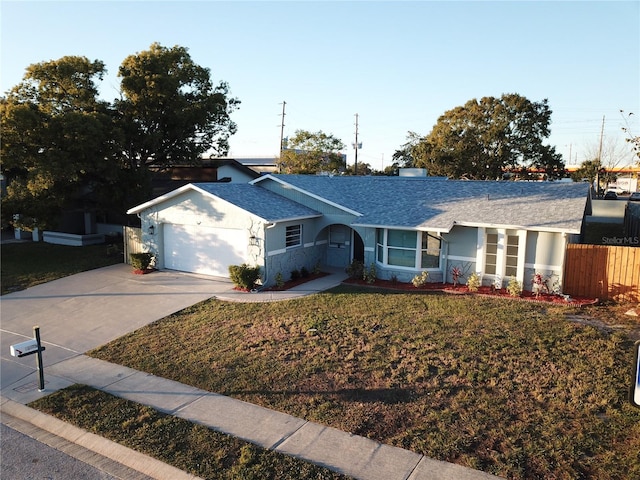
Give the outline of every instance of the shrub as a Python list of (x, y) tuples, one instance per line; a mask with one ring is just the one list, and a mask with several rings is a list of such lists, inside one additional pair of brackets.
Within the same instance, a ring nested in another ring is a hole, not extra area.
[(377, 275), (375, 264), (372, 263), (367, 271), (363, 271), (363, 280), (367, 282), (368, 284), (372, 284), (376, 281)]
[(345, 270), (349, 277), (355, 279), (362, 279), (364, 276), (364, 264), (357, 260), (353, 260), (349, 266)]
[(474, 272), (469, 275), (467, 282), (467, 286), (469, 291), (472, 292), (477, 292), (480, 286), (480, 279), (476, 272)]
[(540, 293), (546, 289), (546, 287), (542, 274), (538, 273), (533, 274), (532, 283), (532, 290), (536, 297), (538, 297)]
[(237, 287), (248, 290), (252, 289), (260, 277), (260, 267), (256, 266), (252, 267), (246, 264), (239, 265), (241, 266), (233, 265), (229, 266), (229, 271), (231, 280)]
[(290, 277), (291, 281), (294, 281), (299, 279), (301, 275), (299, 270), (295, 269), (290, 272)]
[(515, 277), (511, 277), (507, 286), (507, 290), (510, 295), (514, 297), (519, 297), (522, 293), (522, 284)]
[(283, 276), (281, 272), (279, 272), (276, 274), (275, 281), (276, 287), (280, 289), (284, 287), (285, 282), (284, 281)]
[(412, 280), (412, 284), (417, 288), (423, 286), (427, 283), (429, 275), (427, 271), (423, 271), (420, 275), (416, 275)]
[(459, 267), (456, 266), (452, 268), (451, 273), (453, 281), (453, 285), (456, 286), (458, 285), (459, 281), (460, 278), (463, 277), (463, 273)]
[(130, 253), (130, 259), (132, 267), (137, 270), (147, 270), (152, 262), (154, 258), (153, 254), (149, 252), (143, 253)]
[(309, 277), (310, 274), (307, 268), (303, 266), (300, 270), (300, 274), (302, 278), (306, 278)]

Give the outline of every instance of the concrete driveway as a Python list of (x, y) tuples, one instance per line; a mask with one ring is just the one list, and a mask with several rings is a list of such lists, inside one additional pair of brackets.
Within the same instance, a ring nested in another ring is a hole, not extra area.
[(0, 388), (2, 395), (12, 398), (11, 392), (35, 381), (35, 355), (19, 358), (10, 356), (10, 345), (33, 338), (33, 326), (39, 326), (41, 338), (46, 350), (43, 354), (45, 374), (47, 367), (90, 350), (163, 317), (211, 297), (233, 295), (233, 286), (228, 279), (200, 276), (171, 271), (160, 271), (147, 275), (134, 275), (129, 265), (119, 264), (74, 275), (0, 297)]

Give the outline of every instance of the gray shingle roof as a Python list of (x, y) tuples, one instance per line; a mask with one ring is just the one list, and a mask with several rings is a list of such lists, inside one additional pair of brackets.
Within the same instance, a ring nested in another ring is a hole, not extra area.
[(249, 184), (237, 183), (194, 183), (193, 185), (201, 189), (241, 208), (267, 221), (272, 222), (317, 216), (321, 215), (317, 211), (264, 189)]
[(273, 175), (278, 179), (300, 189), (362, 214), (353, 225), (390, 226), (448, 231), (455, 224), (498, 226), (579, 233), (589, 194), (589, 185), (585, 183), (466, 181), (436, 179), (428, 177), (375, 177), (292, 175)]

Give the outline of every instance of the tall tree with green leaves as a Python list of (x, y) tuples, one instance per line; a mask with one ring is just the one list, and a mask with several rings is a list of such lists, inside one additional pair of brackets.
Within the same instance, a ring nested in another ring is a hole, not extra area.
[(3, 216), (18, 214), (37, 220), (36, 226), (49, 227), (55, 225), (58, 216), (63, 208), (90, 202), (92, 208), (98, 207), (102, 201), (112, 202), (119, 180), (118, 152), (115, 145), (118, 135), (108, 103), (98, 100), (97, 82), (103, 78), (106, 68), (100, 60), (91, 61), (81, 56), (66, 56), (60, 59), (35, 64), (28, 67), (22, 81), (0, 99), (0, 119), (2, 131), (1, 168), (8, 181), (7, 194), (2, 200)]
[(331, 172), (340, 173), (345, 171), (346, 167), (343, 155), (339, 152), (345, 148), (343, 142), (330, 134), (326, 134), (322, 131), (312, 132), (297, 129), (294, 136), (288, 140), (277, 162), (278, 169), (281, 173), (300, 174), (314, 174), (320, 172)]
[(546, 99), (540, 102), (533, 102), (517, 94), (504, 94), (500, 98), (484, 97), (479, 100), (474, 99), (443, 114), (428, 135), (419, 141), (411, 140), (407, 145), (414, 166), (427, 168), (430, 175), (439, 175), (454, 178), (485, 179), (501, 179), (505, 170), (540, 169), (551, 175), (564, 170), (562, 158), (553, 148), (542, 143), (550, 134), (551, 111)]
[(596, 159), (592, 160), (588, 160), (581, 163), (580, 167), (571, 174), (571, 178), (576, 182), (587, 181), (593, 186), (596, 180), (603, 171), (600, 162)]
[(178, 46), (169, 48), (153, 43), (149, 49), (127, 57), (119, 68), (121, 83), (122, 98), (114, 102), (125, 134), (125, 142), (122, 149), (131, 167), (136, 168), (152, 166), (163, 167), (179, 164), (197, 164), (203, 154), (211, 149), (214, 156), (225, 156), (229, 148), (228, 139), (238, 128), (229, 115), (241, 104), (238, 99), (230, 97), (228, 84), (221, 81), (214, 87), (209, 69), (198, 65), (192, 60), (186, 48)]

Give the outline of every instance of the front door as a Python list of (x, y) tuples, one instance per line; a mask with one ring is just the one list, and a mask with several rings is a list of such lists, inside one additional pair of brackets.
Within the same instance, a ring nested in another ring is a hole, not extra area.
[(356, 260), (364, 263), (364, 243), (360, 235), (354, 230), (352, 230), (352, 246), (353, 244), (352, 260)]

